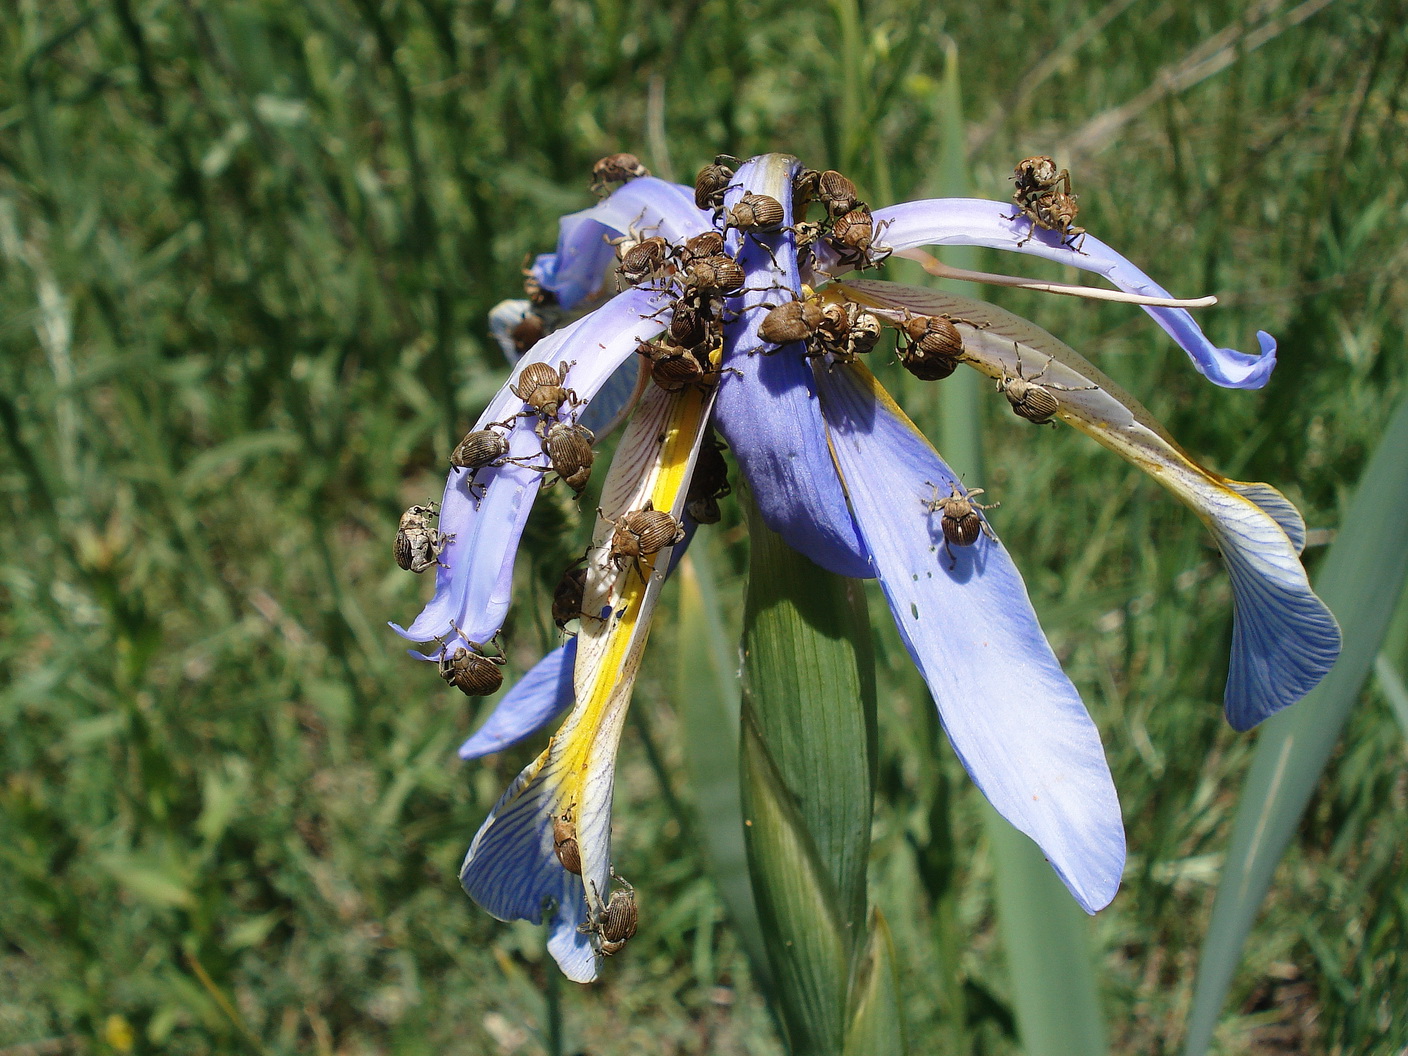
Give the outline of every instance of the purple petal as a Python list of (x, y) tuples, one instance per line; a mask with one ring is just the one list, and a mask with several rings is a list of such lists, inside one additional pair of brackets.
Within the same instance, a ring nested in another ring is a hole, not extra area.
[[(758, 306), (794, 299), (800, 287), (792, 238), (768, 238), (779, 269), (753, 239), (743, 240), (740, 258), (749, 275), (742, 319), (727, 329), (725, 364), (742, 372), (742, 376), (726, 374), (720, 386), (715, 407), (715, 422), (742, 468), (765, 522), (793, 547), (827, 570), (853, 578), (869, 578), (873, 574), (826, 445), (825, 432), (811, 371), (800, 344), (786, 346), (772, 355), (748, 355), (748, 351), (764, 346), (756, 330), (767, 310)], [(778, 198), (784, 206), (786, 224), (791, 222), (790, 167), (781, 181), (761, 169), (767, 157), (746, 162), (737, 173), (738, 190), (730, 192), (729, 205), (748, 189)]]
[(475, 759), (510, 747), (539, 732), (571, 705), (574, 699), (573, 672), (576, 656), (576, 637), (550, 652), (504, 694), (487, 720), (459, 749), (460, 759)]
[[(1031, 254), (1103, 275), (1123, 291), (1162, 298), (1172, 296), (1129, 261), (1102, 242), (1088, 235), (1078, 242), (1080, 250), (1062, 244), (1060, 233), (1036, 228), (1022, 215), (1013, 220), (1014, 205), (981, 199), (957, 198), (914, 201), (874, 210), (877, 229), (885, 223), (884, 232), (876, 238), (897, 252), (926, 245), (974, 245)], [(1268, 333), (1258, 331), (1261, 356), (1213, 346), (1186, 310), (1147, 306), (1143, 309), (1186, 351), (1198, 371), (1221, 387), (1253, 389), (1265, 386), (1275, 366), (1276, 342)]]
[(596, 206), (561, 218), (557, 253), (538, 257), (531, 270), (543, 287), (555, 293), (563, 306), (570, 308), (599, 288), (615, 259), (615, 249), (606, 239), (637, 232), (643, 237), (658, 235), (678, 244), (710, 227), (710, 215), (697, 209), (690, 190), (652, 177), (632, 180)]
[(553, 818), (561, 813), (562, 782), (558, 774), (546, 768), (547, 752), (524, 769), (496, 804), (472, 842), (460, 871), (461, 886), (474, 901), (499, 920), (524, 919), (536, 924), (549, 917), (549, 949), (563, 971), (572, 981), (589, 982), (596, 978), (596, 957), (588, 936), (576, 930), (586, 917), (583, 880), (563, 868), (554, 851)]
[[(411, 641), (424, 642), (452, 633), (452, 622), (472, 641), (487, 641), (501, 627), (511, 599), (514, 560), (523, 528), (544, 474), (527, 467), (510, 465), (481, 471), (476, 479), (487, 488), (478, 505), (468, 491), (469, 471), (452, 468), (442, 501), (440, 530), (455, 535), (440, 558), (450, 568), (437, 568), (435, 596), (408, 629), (391, 624), (395, 631)], [(530, 362), (572, 362), (567, 383), (583, 401), (591, 399), (621, 362), (633, 354), (638, 342), (656, 334), (666, 323), (650, 316), (666, 303), (659, 293), (631, 289), (574, 323), (542, 339), (519, 363), (510, 384)], [(534, 432), (532, 419), (516, 419), (510, 434), (510, 451), (516, 456), (541, 458), (541, 441)], [(525, 408), (506, 383), (481, 416), (475, 428), (503, 420)]]
[(1003, 546), (981, 535), (973, 546), (955, 548), (952, 570), (940, 526), (940, 515), (924, 508), (936, 484), (944, 497), (957, 478), (863, 367), (818, 371), (821, 399), (838, 465), (900, 634), (934, 695), (946, 733), (965, 768), (1000, 814), (1036, 841), (1082, 907), (1091, 913), (1109, 904), (1118, 887), (1126, 848), (1118, 800), (1096, 729), (1071, 682), (1062, 671), (1038, 623), (1022, 581)]

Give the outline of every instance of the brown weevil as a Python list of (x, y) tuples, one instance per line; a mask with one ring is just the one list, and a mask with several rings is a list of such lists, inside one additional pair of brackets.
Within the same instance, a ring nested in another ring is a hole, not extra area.
[(828, 302), (823, 307), (823, 321), (809, 347), (808, 355), (815, 357), (831, 355), (833, 363), (850, 363), (856, 356), (871, 352), (881, 336), (881, 325), (877, 317), (854, 302)]
[(902, 340), (897, 347), (897, 354), (902, 365), (911, 373), (922, 380), (942, 380), (952, 375), (964, 357), (963, 339), (949, 316), (907, 316), (898, 326), (907, 341)]
[(670, 344), (691, 348), (714, 339), (711, 343), (718, 344), (722, 336), (716, 320), (698, 307), (681, 302), (674, 306), (668, 332)]
[(632, 885), (613, 870), (610, 876), (621, 884), (622, 888), (611, 892), (609, 899), (605, 905), (601, 905), (598, 893), (598, 907), (589, 913), (589, 919), (579, 926), (578, 930), (595, 936), (597, 940), (597, 953), (604, 956), (611, 956), (619, 952), (636, 932), (638, 923), (638, 910)]
[(696, 206), (700, 209), (718, 209), (722, 207), (724, 196), (734, 176), (738, 160), (728, 155), (717, 155), (713, 163), (700, 169), (697, 175), (694, 189)]
[(448, 645), (440, 637), (435, 638), (444, 648), (437, 662), (439, 675), (447, 683), (459, 689), (468, 696), (484, 696), (496, 692), (503, 683), (502, 667), (506, 664), (506, 657), (501, 654), (496, 656), (483, 652), (486, 644), (467, 640), (468, 648), (461, 646), (451, 655)]
[(1029, 379), (1022, 374), (1020, 356), (1018, 356), (1016, 376), (1007, 375), (1005, 371), (997, 383), (997, 390), (1005, 395), (1017, 415), (1036, 425), (1054, 425), (1053, 417), (1059, 411), (1060, 402), (1051, 390), (1064, 391), (1084, 391), (1099, 388), (1094, 385), (1072, 387), (1052, 383), (1038, 384), (1039, 379), (1043, 377), (1052, 362), (1051, 357), (1037, 375)]
[(565, 386), (567, 374), (574, 362), (563, 362), (556, 368), (545, 362), (535, 362), (524, 367), (509, 389), (532, 410), (544, 418), (556, 417), (563, 404), (576, 404), (580, 402), (573, 391)]
[(1081, 252), (1076, 242), (1078, 237), (1083, 245), (1086, 229), (1076, 226), (1074, 222), (1079, 210), (1075, 196), (1058, 192), (1039, 198), (1036, 204), (1037, 224), (1062, 234), (1062, 244)]
[(827, 240), (839, 255), (840, 266), (862, 269), (879, 265), (891, 255), (892, 250), (888, 247), (881, 247), (876, 240), (886, 224), (876, 225), (870, 209), (864, 205), (860, 205), (836, 219)]
[(566, 568), (561, 578), (554, 590), (551, 611), (554, 622), (559, 630), (565, 630), (567, 624), (574, 620), (588, 615), (583, 610), (584, 598), (588, 571), (585, 556)]
[(620, 951), (637, 930), (638, 920), (638, 910), (632, 885), (613, 871), (613, 875), (623, 888), (612, 892), (609, 900), (599, 919), (600, 952), (609, 957)]
[(540, 340), (547, 334), (547, 326), (542, 317), (535, 313), (529, 312), (524, 315), (522, 319), (510, 329), (509, 334), (514, 346), (515, 350), (520, 356), (526, 353)]
[(794, 214), (798, 216), (804, 215), (807, 206), (818, 198), (819, 184), (821, 172), (810, 168), (802, 168), (794, 175), (792, 183), (792, 201)]
[(429, 526), (429, 519), (439, 515), (439, 505), (431, 500), (425, 505), (413, 505), (401, 516), (394, 544), (394, 556), (399, 567), (420, 574), (433, 565), (448, 568), (446, 564), (439, 559), (447, 544), (454, 538), (453, 534), (444, 534)]
[(509, 454), (510, 447), (508, 431), (511, 427), (513, 419), (489, 423), (484, 428), (468, 432), (451, 454), (449, 460), (453, 467), (471, 470), (470, 483), (474, 485), (474, 477), (478, 470), (512, 464), (520, 464), (519, 460)]
[(667, 512), (654, 510), (652, 501), (648, 500), (641, 510), (628, 511), (614, 522), (614, 529), (609, 545), (609, 561), (621, 570), (629, 562), (634, 564), (638, 573), (644, 578), (641, 561), (682, 540), (686, 534), (682, 524)]
[(727, 463), (723, 457), (724, 445), (710, 429), (704, 438), (697, 457), (686, 496), (685, 511), (699, 524), (715, 524), (722, 518), (717, 500), (731, 494)]
[(926, 481), (934, 490), (932, 498), (920, 500), (927, 511), (942, 513), (940, 524), (945, 540), (945, 546), (951, 559), (950, 570), (956, 566), (956, 557), (952, 549), (952, 545), (969, 546), (975, 543), (980, 532), (995, 540), (991, 530), (977, 511), (997, 508), (1001, 503), (983, 504), (973, 501), (973, 496), (984, 493), (982, 488), (971, 489), (966, 495), (961, 494), (956, 483), (951, 483), (951, 494), (947, 497), (940, 497), (938, 486)]
[(595, 438), (591, 431), (574, 422), (556, 421), (549, 426), (545, 420), (539, 423), (537, 431), (542, 441), (542, 449), (549, 461), (549, 466), (540, 468), (551, 469), (574, 493), (574, 497), (579, 499), (590, 477), (594, 459), (593, 443)]
[(561, 814), (553, 818), (554, 851), (560, 863), (567, 871), (576, 875), (581, 875), (582, 867), (573, 814), (575, 809), (571, 805)]
[(637, 286), (666, 274), (672, 247), (666, 239), (660, 236), (653, 236), (639, 241), (635, 241), (622, 251), (626, 243), (618, 244), (619, 274), (630, 285)]
[(826, 170), (818, 176), (816, 197), (826, 209), (829, 219), (835, 220), (861, 206), (856, 186), (849, 178), (834, 170)]
[(726, 214), (724, 229), (733, 228), (752, 233), (777, 231), (782, 227), (785, 216), (783, 205), (777, 199), (765, 194), (747, 193)]
[(678, 249), (677, 254), (682, 264), (687, 265), (695, 260), (725, 254), (725, 244), (723, 235), (716, 231), (706, 231), (690, 238)]
[(1015, 166), (1012, 178), (1015, 182), (1013, 201), (1023, 210), (1040, 196), (1055, 190), (1058, 184), (1064, 184), (1064, 193), (1071, 194), (1070, 176), (1067, 170), (1058, 170), (1053, 159), (1046, 156), (1034, 156), (1022, 160)]
[(677, 392), (692, 384), (705, 383), (706, 368), (689, 348), (664, 341), (657, 340), (638, 343), (637, 353), (649, 361), (652, 378), (660, 388), (667, 392)]
[(758, 335), (763, 341), (779, 346), (792, 342), (809, 340), (824, 323), (825, 317), (822, 305), (812, 300), (794, 300), (771, 308), (759, 324)]
[(746, 273), (734, 258), (721, 254), (693, 261), (684, 271), (681, 280), (686, 297), (692, 298), (696, 304), (703, 304), (716, 298), (736, 293), (742, 289), (746, 282)]
[(607, 190), (612, 183), (624, 183), (633, 179), (650, 176), (650, 172), (633, 153), (615, 153), (599, 159), (594, 165), (592, 171), (593, 181), (589, 189), (593, 192), (599, 194)]

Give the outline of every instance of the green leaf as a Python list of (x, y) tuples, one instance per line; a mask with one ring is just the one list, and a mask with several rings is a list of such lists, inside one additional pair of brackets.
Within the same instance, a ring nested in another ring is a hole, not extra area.
[(872, 909), (868, 943), (851, 986), (851, 1011), (844, 1053), (848, 1056), (903, 1056), (907, 1051), (896, 959), (891, 932), (879, 907)]
[(843, 903), (838, 908), (848, 928), (862, 930), (866, 915), (865, 876), (868, 861), (876, 753), (874, 664), (863, 584), (828, 573), (786, 545), (749, 506), (750, 575), (744, 634), (744, 690), (761, 736), (804, 817)]
[(763, 742), (749, 702), (743, 702), (741, 753), (748, 854), (761, 925), (773, 969), (776, 1004), (786, 1027), (791, 1056), (831, 1056), (841, 1049), (851, 937), (837, 912), (840, 899), (803, 816)]
[(866, 918), (866, 881), (875, 767), (875, 701), (874, 666), (862, 584), (827, 573), (785, 545), (748, 502), (751, 561), (744, 636), (745, 678), (742, 711), (742, 765), (748, 858), (762, 931), (773, 970), (776, 1003), (794, 1056), (834, 1056), (843, 1050), (849, 975), (861, 944)]
[(1399, 405), (1361, 479), (1338, 534), (1315, 581), (1316, 590), (1340, 621), (1344, 643), (1341, 657), (1322, 683), (1296, 705), (1264, 723), (1240, 802), (1198, 972), (1184, 1055), (1199, 1056), (1206, 1052), (1250, 930), (1280, 861), (1380, 650), (1403, 589), (1408, 558), (1408, 400)]
[(719, 612), (710, 548), (706, 539), (696, 538), (678, 570), (679, 609), (675, 699), (680, 710), (688, 750), (684, 754), (710, 871), (756, 973), (765, 979), (769, 969), (748, 874), (739, 773), (739, 726), (740, 692), (737, 676), (737, 647), (726, 638)]
[(993, 855), (999, 925), (1011, 977), (1012, 1000), (1023, 1051), (1029, 1056), (1093, 1056), (1107, 1050), (1097, 979), (1089, 948), (1090, 923), (1033, 842), (1008, 823), (984, 801), (986, 828)]

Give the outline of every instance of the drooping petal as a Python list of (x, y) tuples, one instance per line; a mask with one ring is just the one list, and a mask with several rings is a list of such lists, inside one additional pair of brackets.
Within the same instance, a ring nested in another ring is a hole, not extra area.
[[(625, 511), (643, 509), (646, 503), (679, 516), (709, 411), (709, 398), (694, 390), (671, 394), (651, 386), (623, 437), (602, 492), (606, 517), (598, 521), (582, 609), (610, 614), (602, 620), (583, 618), (574, 673), (577, 703), (545, 752), (523, 772), (480, 829), (461, 869), (461, 883), (473, 899), (500, 919), (521, 918), (540, 921), (545, 898), (579, 914), (578, 922), (599, 911), (609, 896), (611, 881), (610, 828), (616, 751), (662, 579), (653, 570), (671, 556), (671, 546), (635, 562), (613, 562), (609, 547), (614, 518)], [(591, 936), (580, 941), (555, 921), (549, 948), (568, 977), (582, 982), (596, 977)], [(582, 864), (581, 877), (567, 872), (557, 859), (552, 838), (553, 818), (571, 817)]]
[(1038, 844), (1082, 907), (1091, 913), (1108, 904), (1117, 890), (1124, 863), (1125, 842), (1118, 800), (1096, 728), (1069, 679), (1063, 673), (1039, 625), (1020, 576), (1002, 545), (981, 534), (973, 546), (955, 548), (950, 560), (937, 513), (925, 508), (935, 489), (945, 498), (958, 479), (863, 366), (856, 364), (818, 372), (820, 396), (836, 461), (900, 634), (933, 693), (946, 733), (969, 774), (1000, 813)]
[(570, 308), (599, 288), (614, 261), (615, 249), (607, 239), (634, 234), (644, 237), (658, 235), (678, 244), (710, 227), (710, 216), (696, 208), (690, 190), (649, 176), (630, 181), (596, 206), (562, 217), (556, 254), (538, 256), (531, 270), (543, 287), (555, 293), (563, 307)]
[[(478, 502), (469, 490), (470, 471), (452, 468), (441, 504), (440, 530), (454, 536), (440, 559), (450, 567), (437, 569), (435, 596), (408, 628), (390, 625), (407, 640), (424, 642), (453, 633), (452, 623), (471, 641), (487, 641), (501, 627), (511, 599), (513, 566), (519, 539), (544, 474), (526, 466), (508, 465), (478, 471), (476, 480), (486, 488)], [(574, 323), (544, 338), (519, 362), (511, 382), (499, 391), (474, 428), (504, 421), (524, 410), (524, 404), (509, 388), (529, 363), (571, 363), (567, 382), (581, 400), (590, 401), (619, 364), (633, 354), (638, 342), (657, 334), (666, 323), (652, 316), (666, 304), (661, 293), (631, 289)], [(515, 418), (509, 438), (511, 454), (542, 464), (541, 445), (531, 418)]]
[[(768, 308), (800, 296), (795, 247), (791, 238), (767, 240), (778, 267), (754, 239), (730, 234), (749, 275), (748, 289), (740, 300), (743, 316), (727, 330), (724, 364), (742, 375), (726, 374), (719, 388), (715, 422), (739, 463), (766, 523), (793, 547), (830, 572), (863, 579), (872, 576), (864, 547), (851, 516), (825, 444), (825, 432), (810, 369), (800, 343), (786, 346), (770, 356), (754, 352), (764, 346), (756, 331)], [(792, 223), (790, 183), (795, 164), (778, 164), (776, 154), (744, 163), (736, 177), (737, 188), (727, 197), (730, 207), (747, 190), (770, 195), (783, 203), (786, 224)]]
[[(1224, 707), (1229, 724), (1244, 731), (1301, 698), (1323, 678), (1338, 657), (1342, 638), (1333, 614), (1313, 592), (1298, 555), (1305, 542), (1305, 525), (1292, 504), (1269, 484), (1232, 481), (1197, 464), (1142, 405), (1071, 348), (1037, 326), (992, 305), (935, 291), (925, 291), (922, 311), (950, 313), (962, 334), (967, 361), (990, 377), (1035, 377), (1061, 402), (1058, 417), (1146, 471), (1192, 509), (1208, 527), (1227, 564), (1234, 593), (1233, 641)], [(870, 301), (885, 294), (869, 283), (862, 288)], [(920, 298), (904, 291), (921, 289), (901, 287), (900, 299), (911, 305)]]
[(461, 759), (471, 760), (508, 748), (539, 732), (573, 703), (572, 673), (576, 658), (576, 637), (545, 656), (502, 696), (488, 719), (461, 747), (458, 753)]
[(561, 768), (551, 768), (546, 751), (520, 773), (494, 807), (472, 842), (461, 870), (461, 883), (475, 902), (499, 920), (523, 919), (537, 924), (549, 917), (549, 949), (565, 975), (576, 982), (589, 982), (596, 978), (596, 956), (589, 936), (578, 929), (588, 919), (581, 878), (564, 869), (555, 854), (554, 822), (568, 807), (570, 796)]
[[(1167, 297), (1171, 295), (1128, 260), (1100, 241), (1088, 235), (1078, 242), (1079, 250), (1063, 244), (1059, 233), (1038, 228), (1033, 231), (1025, 216), (1012, 217), (1015, 209), (1011, 204), (980, 199), (957, 198), (914, 201), (874, 210), (879, 241), (898, 251), (928, 245), (972, 245), (1031, 254), (1106, 276), (1119, 289), (1150, 296)], [(1222, 387), (1256, 389), (1266, 385), (1275, 366), (1276, 342), (1269, 334), (1259, 331), (1260, 356), (1212, 345), (1186, 309), (1145, 306), (1144, 310), (1185, 350), (1200, 373)]]

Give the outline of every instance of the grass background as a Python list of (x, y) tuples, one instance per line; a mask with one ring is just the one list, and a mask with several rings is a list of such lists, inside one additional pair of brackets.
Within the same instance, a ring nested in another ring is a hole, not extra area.
[[(0, 761), (0, 1052), (778, 1053), (773, 1028), (702, 864), (670, 695), (670, 626), (661, 626), (624, 745), (617, 845), (649, 913), (639, 936), (590, 989), (556, 982), (534, 928), (497, 924), (466, 901), (454, 877), (468, 838), (535, 745), (466, 767), (452, 753), (483, 709), (408, 661), (383, 621), (412, 617), (429, 588), (390, 561), (398, 512), (439, 489), (446, 453), (506, 374), (484, 325), (489, 306), (517, 292), (523, 255), (551, 247), (557, 215), (585, 206), (592, 160), (632, 149), (658, 174), (686, 180), (715, 153), (780, 149), (850, 173), (873, 204), (940, 193), (944, 62), (959, 61), (972, 188), (1005, 199), (1016, 159), (1048, 152), (1073, 169), (1085, 225), (1180, 294), (1218, 293), (1223, 303), (1200, 317), (1217, 343), (1252, 349), (1258, 327), (1280, 338), (1281, 366), (1260, 393), (1213, 390), (1136, 308), (994, 293), (1102, 364), (1215, 469), (1285, 489), (1323, 542), (1404, 384), (1408, 44), (1399, 0), (1260, 0), (1235, 12), (1208, 0), (1074, 0), (993, 11), (980, 5), (581, 2), (5, 0), (0, 40)], [(1051, 639), (1102, 727), (1133, 851), (1122, 894), (1092, 925), (1115, 1052), (1176, 1052), (1222, 848), (1252, 742), (1221, 724), (1231, 593), (1201, 526), (1145, 478), (1074, 433), (1030, 428), (987, 399), (986, 481)], [(1251, 942), (1218, 1043), (1222, 1053), (1387, 1053), (1406, 1042), (1405, 732), (1371, 687), (1320, 787)], [(897, 937), (914, 1051), (932, 1051), (945, 1034), (933, 931), (936, 898), (956, 914), (976, 1052), (1015, 1051), (976, 797), (949, 752), (930, 753), (931, 704), (884, 620), (876, 620), (881, 682), (881, 780), (870, 885)], [(518, 672), (550, 643), (543, 590), (581, 534), (558, 488), (536, 511), (508, 642)], [(745, 535), (735, 508), (709, 537), (728, 626), (737, 627)], [(936, 436), (934, 392), (889, 369), (907, 407)], [(1402, 667), (1408, 623), (1400, 619), (1386, 653)], [(937, 848), (930, 817), (951, 819), (953, 845)]]

